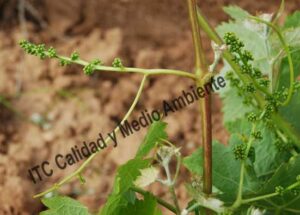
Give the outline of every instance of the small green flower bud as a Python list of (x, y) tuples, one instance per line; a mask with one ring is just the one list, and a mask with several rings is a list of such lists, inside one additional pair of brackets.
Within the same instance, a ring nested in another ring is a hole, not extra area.
[(71, 55), (71, 60), (74, 61), (78, 60), (79, 58), (79, 56), (78, 52), (74, 51)]
[(60, 59), (59, 62), (60, 62), (60, 66), (65, 66), (70, 65), (71, 62), (65, 59)]
[(262, 76), (262, 72), (257, 68), (253, 68), (253, 77), (257, 79), (261, 78)]
[(252, 112), (248, 114), (247, 118), (249, 122), (256, 122), (258, 118), (256, 114), (253, 112)]
[(252, 132), (252, 134), (251, 134), (254, 138), (258, 140), (262, 140), (263, 139), (261, 131), (255, 131), (257, 132)]
[(249, 61), (253, 61), (254, 59), (252, 53), (251, 53), (248, 51), (246, 49), (242, 55), (242, 59), (243, 57), (244, 61), (248, 62)]
[(260, 79), (259, 81), (259, 85), (263, 87), (268, 87), (270, 82), (269, 80), (265, 79)]
[(48, 56), (51, 58), (55, 58), (57, 55), (56, 50), (52, 47), (51, 46), (48, 50)]
[(256, 91), (255, 87), (251, 84), (249, 84), (244, 87), (244, 91), (251, 93), (254, 93)]
[(253, 75), (252, 74), (252, 66), (248, 64), (246, 65), (242, 65), (241, 69), (243, 74)]
[(120, 58), (115, 58), (112, 64), (112, 66), (116, 68), (120, 68), (123, 69), (124, 67)]
[(282, 186), (276, 186), (275, 188), (275, 192), (281, 196), (284, 194), (285, 190)]
[(103, 63), (98, 59), (96, 59), (92, 61), (87, 65), (83, 68), (85, 74), (88, 75), (92, 75), (94, 72), (95, 68), (97, 65), (101, 65)]

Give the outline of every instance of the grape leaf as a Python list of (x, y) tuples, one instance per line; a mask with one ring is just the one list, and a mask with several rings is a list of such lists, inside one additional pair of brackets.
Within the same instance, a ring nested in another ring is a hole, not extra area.
[(141, 175), (137, 177), (137, 178), (134, 182), (134, 184), (138, 187), (145, 187), (153, 183), (157, 178), (159, 173), (159, 169), (156, 168), (152, 166), (151, 167), (144, 169), (140, 170), (141, 174)]
[(128, 162), (118, 168), (117, 174), (115, 178), (113, 189), (113, 191), (108, 198), (106, 203), (101, 211), (101, 215), (115, 215), (120, 214), (120, 210), (133, 200), (132, 195), (128, 195), (130, 194), (130, 189), (134, 184), (133, 185), (134, 182), (140, 174), (140, 170), (149, 167), (150, 163), (150, 160), (144, 160), (140, 158), (136, 158), (136, 159), (129, 160)]
[(300, 11), (297, 11), (295, 12), (291, 15), (287, 16), (286, 20), (284, 24), (284, 28), (291, 28), (300, 27)]
[[(299, 50), (300, 44), (300, 26), (296, 28), (292, 28), (284, 29), (282, 32), (282, 34), (285, 40), (285, 41), (290, 48), (295, 50), (290, 50), (293, 52)], [(278, 59), (280, 59), (286, 56), (286, 53), (284, 51), (282, 44), (278, 38), (279, 37), (275, 34), (272, 34), (270, 37), (270, 42), (272, 50), (273, 56), (276, 57), (280, 52), (281, 54), (281, 58)]]
[(227, 126), (228, 123), (244, 118), (245, 114), (251, 111), (253, 108), (244, 104), (243, 102), (243, 98), (239, 96), (238, 95), (237, 90), (233, 88), (230, 88), (228, 91), (221, 94), (222, 99), (223, 103), (222, 112), (224, 113), (223, 118), (225, 126)]
[(141, 175), (141, 174), (140, 170), (149, 167), (150, 163), (150, 160), (145, 160), (137, 158), (135, 159), (130, 160), (125, 164), (123, 165), (118, 168), (117, 175), (115, 178), (113, 193), (116, 194), (122, 193), (126, 191), (131, 187), (133, 186), (133, 182), (137, 179), (137, 177)]
[[(263, 195), (275, 192), (275, 187), (278, 186), (287, 187), (292, 184), (296, 182), (296, 178), (300, 173), (300, 155), (291, 159), (289, 163), (285, 163), (281, 165), (267, 183), (263, 187), (258, 194)], [(273, 210), (279, 209), (282, 211), (280, 214), (300, 214), (300, 195), (296, 195), (291, 192), (286, 192), (282, 196), (278, 196), (263, 200), (258, 202), (259, 205), (268, 208), (270, 207), (275, 209)]]
[(145, 199), (141, 200), (136, 199), (134, 203), (128, 203), (126, 206), (126, 207), (121, 208), (120, 213), (120, 215), (135, 215), (133, 214), (140, 215), (163, 215), (157, 206), (157, 202), (155, 198), (152, 194), (148, 193), (144, 196), (144, 198)]
[(147, 155), (155, 145), (156, 143), (160, 141), (160, 139), (167, 139), (167, 134), (165, 130), (167, 125), (165, 122), (157, 121), (152, 124), (147, 133), (147, 134), (139, 148), (136, 155), (137, 158), (141, 158)]
[(234, 19), (237, 20), (243, 20), (247, 18), (250, 14), (246, 11), (241, 8), (240, 7), (231, 5), (232, 6), (223, 7), (223, 10)]
[(49, 210), (41, 212), (40, 215), (90, 215), (87, 208), (77, 201), (71, 198), (63, 196), (54, 196), (56, 197), (46, 198), (42, 199), (43, 204), (49, 208)]

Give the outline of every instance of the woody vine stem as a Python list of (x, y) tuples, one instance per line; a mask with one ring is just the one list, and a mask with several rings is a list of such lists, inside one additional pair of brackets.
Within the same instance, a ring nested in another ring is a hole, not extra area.
[[(203, 157), (203, 175), (204, 183), (203, 190), (206, 195), (210, 195), (212, 191), (212, 132), (211, 109), (211, 97), (212, 96), (208, 95), (203, 98), (205, 99), (200, 100), (201, 125), (202, 133)], [(195, 73), (197, 78), (196, 83), (198, 87), (203, 86), (206, 75), (209, 73), (207, 63), (202, 45), (201, 37), (200, 32), (200, 27), (197, 18), (197, 5), (196, 0), (187, 0), (190, 20), (194, 45), (195, 69)], [(211, 214), (208, 210), (206, 214)]]

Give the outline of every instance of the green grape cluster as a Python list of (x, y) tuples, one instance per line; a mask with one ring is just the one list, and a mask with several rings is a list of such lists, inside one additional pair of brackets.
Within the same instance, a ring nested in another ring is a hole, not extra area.
[(266, 100), (265, 109), (264, 107), (265, 112), (263, 118), (266, 119), (270, 119), (273, 112), (277, 112), (280, 105), (280, 100), (284, 100), (287, 96), (287, 92), (285, 88), (283, 88), (283, 89), (276, 92), (271, 95), (269, 95), (265, 96), (265, 102)]
[(244, 159), (249, 158), (253, 163), (255, 160), (255, 151), (254, 147), (250, 147), (248, 154), (247, 151), (247, 144), (243, 143), (241, 143), (243, 144), (235, 145), (233, 149), (234, 155), (236, 160), (246, 160)]
[(84, 66), (83, 70), (86, 75), (91, 75), (93, 74), (96, 67), (96, 66), (101, 65), (102, 65), (102, 62), (98, 59), (96, 59), (90, 62), (90, 63), (85, 66)]
[[(63, 57), (58, 55), (56, 51), (53, 47), (48, 48), (47, 50), (44, 44), (34, 44), (26, 40), (22, 40), (18, 43), (24, 51), (29, 54), (40, 57), (41, 59), (50, 58), (56, 58), (58, 59), (61, 66), (65, 66), (69, 65), (74, 62), (80, 60), (80, 57), (78, 52), (74, 51), (70, 56), (71, 57)], [(97, 59), (94, 60), (86, 64), (82, 63), (83, 61), (78, 64), (85, 65), (83, 69), (84, 73), (88, 75), (92, 75), (94, 71), (98, 65), (102, 65), (101, 61)], [(113, 64), (115, 67), (119, 67), (123, 68), (123, 66), (120, 59), (116, 58)]]
[(246, 151), (247, 149), (246, 143), (245, 145), (244, 143), (242, 144), (235, 145), (233, 150), (234, 154), (236, 160), (245, 160), (247, 157)]
[[(252, 82), (257, 81), (258, 84), (262, 87), (263, 87), (267, 88), (269, 84), (269, 81), (263, 78), (262, 72), (259, 69), (252, 66), (252, 61), (254, 60), (253, 56), (250, 51), (246, 50), (244, 50), (244, 44), (233, 32), (229, 32), (224, 35), (224, 40), (225, 44), (229, 47), (229, 50), (233, 56), (233, 61), (240, 66), (242, 73), (249, 76), (252, 80)], [(255, 87), (254, 86), (250, 88), (247, 85), (247, 89), (251, 89), (248, 92), (252, 93), (256, 91), (252, 89)], [(250, 84), (253, 85), (253, 83)]]
[(30, 41), (25, 40), (21, 40), (19, 43), (20, 47), (27, 53), (32, 55), (40, 57), (40, 59), (44, 59), (47, 57), (53, 58), (57, 56), (56, 54), (56, 50), (52, 47), (51, 47), (47, 50), (45, 46), (45, 44), (38, 44), (38, 45), (28, 42)]

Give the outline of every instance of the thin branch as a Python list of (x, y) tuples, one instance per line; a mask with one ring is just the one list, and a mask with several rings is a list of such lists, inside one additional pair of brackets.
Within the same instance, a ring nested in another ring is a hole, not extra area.
[[(96, 67), (95, 65), (95, 70), (104, 71), (116, 72), (123, 73), (138, 73), (146, 75), (164, 75), (162, 74), (169, 75), (175, 75), (184, 77), (196, 80), (196, 76), (194, 74), (187, 72), (178, 70), (168, 69), (144, 69), (140, 68), (122, 67), (122, 68), (106, 66), (97, 65)], [(55, 58), (68, 61), (72, 63), (77, 64), (84, 66), (88, 65), (88, 62), (81, 60), (82, 59), (76, 60), (71, 60), (71, 58), (59, 55)]]
[[(209, 195), (212, 191), (212, 134), (211, 111), (211, 98), (208, 94), (204, 99), (200, 101), (200, 110), (202, 118), (201, 121), (202, 133), (202, 137), (204, 164), (203, 170), (204, 180), (204, 192)], [(203, 78), (209, 73), (201, 41), (200, 29), (199, 24), (197, 18), (197, 7), (196, 0), (187, 0), (188, 4), (190, 20), (192, 28), (194, 45), (195, 49), (195, 56), (196, 76), (202, 78)], [(204, 84), (202, 80), (198, 79), (196, 85), (201, 86)], [(199, 76), (199, 71), (201, 71), (201, 76)]]

